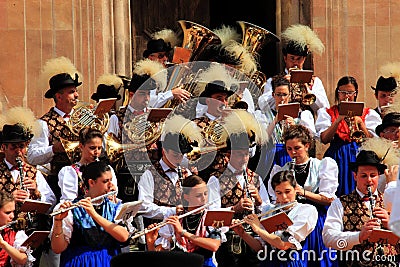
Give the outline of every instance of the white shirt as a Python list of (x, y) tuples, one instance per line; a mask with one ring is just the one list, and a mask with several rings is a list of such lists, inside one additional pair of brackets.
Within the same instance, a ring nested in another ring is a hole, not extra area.
[[(329, 207), (327, 212), (327, 216), (325, 221), (323, 231), (322, 233), (323, 241), (326, 247), (330, 247), (334, 249), (341, 250), (347, 250), (351, 249), (356, 245), (361, 244), (359, 240), (360, 231), (343, 231), (344, 229), (343, 223), (344, 209), (339, 197), (333, 201)], [(363, 201), (367, 208), (371, 207), (369, 201)], [(356, 188), (356, 192), (362, 197), (365, 195)], [(347, 246), (343, 248), (342, 244), (347, 244)], [(373, 194), (377, 196), (377, 191)]]
[[(325, 90), (322, 82), (320, 78), (316, 77), (314, 77), (314, 81), (311, 92), (316, 96), (316, 100), (314, 104), (311, 105), (312, 110), (316, 113), (318, 109), (323, 108), (329, 108), (330, 104)], [(264, 93), (259, 97), (258, 104), (261, 110), (263, 110), (268, 105), (271, 109), (275, 109), (276, 103), (275, 105), (275, 100), (272, 95), (272, 77), (271, 77), (269, 78), (268, 78), (264, 88)], [(285, 69), (285, 73), (287, 74), (289, 70)]]
[[(78, 197), (78, 189), (79, 185), (78, 184), (80, 179), (83, 179), (78, 177), (77, 171), (71, 166), (65, 166), (59, 171), (58, 176), (58, 184), (61, 189), (61, 194), (60, 201), (64, 201), (67, 200), (71, 201)], [(115, 186), (118, 193), (117, 179), (114, 171), (112, 167), (109, 165), (112, 175), (112, 182)], [(79, 170), (79, 175), (81, 176), (82, 174)]]
[[(27, 152), (27, 158), (29, 163), (33, 165), (43, 165), (49, 163), (52, 159), (54, 155), (52, 148), (52, 145), (49, 144), (49, 139), (50, 135), (48, 126), (46, 122), (38, 118), (38, 120), (40, 127), (40, 133), (34, 136), (31, 141), (28, 147)], [(54, 111), (62, 117), (66, 114), (54, 106)], [(64, 118), (65, 122), (69, 120), (69, 118)]]
[[(163, 219), (167, 214), (175, 214), (176, 207), (159, 206), (154, 203), (154, 178), (150, 170), (146, 170), (142, 175), (139, 180), (138, 187), (139, 193), (138, 200), (144, 200), (141, 207), (141, 211), (144, 211), (143, 216), (149, 218), (159, 219)], [(166, 176), (171, 180), (174, 186), (175, 186), (179, 179), (178, 172), (166, 172)], [(161, 159), (159, 162), (164, 172), (169, 169), (168, 165)], [(187, 169), (188, 175), (191, 175), (191, 172)]]
[[(53, 208), (56, 203), (56, 198), (52, 190), (48, 184), (42, 173), (38, 170), (36, 172), (36, 178), (37, 190), (40, 192), (41, 196), (40, 201), (47, 202), (52, 204)], [(13, 178), (13, 182), (16, 183), (18, 178), (20, 174), (19, 170), (11, 170), (11, 174)], [(8, 162), (8, 161), (4, 159), (4, 161), (10, 170), (13, 166), (13, 165)]]
[[(316, 138), (320, 139), (320, 137), (321, 133), (325, 131), (327, 129), (332, 125), (332, 120), (331, 116), (327, 113), (327, 109), (323, 108), (322, 108), (318, 110), (318, 114), (317, 119), (315, 123), (316, 133)], [(365, 125), (369, 133), (376, 137), (375, 129), (378, 125), (382, 124), (382, 120), (380, 116), (375, 110), (371, 109), (370, 108), (368, 113), (365, 117)]]
[[(310, 163), (309, 172), (303, 188), (308, 191), (316, 193), (318, 191), (320, 195), (322, 195), (328, 198), (336, 198), (336, 193), (338, 185), (338, 167), (337, 163), (331, 157), (326, 157), (321, 160), (314, 158), (310, 158)], [(285, 170), (289, 170), (290, 162), (288, 162), (282, 167), (274, 165), (271, 171), (269, 180), (268, 181), (268, 192), (271, 197), (271, 202), (276, 202), (276, 196), (271, 184), (271, 179), (277, 172)]]
[[(207, 185), (209, 193), (209, 197), (208, 201), (213, 203), (209, 207), (210, 210), (220, 209), (221, 207), (221, 199), (220, 186), (219, 179), (215, 176), (211, 176), (208, 181)], [(259, 181), (260, 185), (259, 194), (262, 200), (262, 204), (258, 207), (261, 209), (265, 206), (266, 206), (270, 203), (267, 191), (265, 186), (261, 177), (259, 175)], [(243, 174), (239, 174), (241, 175), (236, 175), (236, 178), (242, 188), (245, 188), (245, 182)], [(230, 163), (228, 163), (227, 168), (234, 173), (238, 170), (234, 169)]]
[(171, 90), (163, 92), (158, 92), (158, 94), (156, 89), (150, 91), (150, 96), (149, 107), (156, 108), (160, 108), (164, 106), (167, 102), (168, 100), (172, 100), (174, 97)]

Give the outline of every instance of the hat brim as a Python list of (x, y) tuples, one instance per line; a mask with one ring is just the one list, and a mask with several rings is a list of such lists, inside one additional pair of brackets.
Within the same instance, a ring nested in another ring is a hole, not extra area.
[(117, 95), (110, 96), (112, 95), (106, 96), (103, 95), (103, 96), (96, 93), (93, 93), (91, 97), (92, 100), (99, 101), (101, 99), (116, 98), (118, 100), (122, 99), (121, 98), (121, 95), (117, 94)]
[(379, 174), (385, 173), (384, 172), (384, 170), (388, 168), (387, 167), (385, 164), (379, 164), (381, 163), (376, 164), (370, 163), (362, 163), (350, 162), (349, 165), (350, 169), (354, 172), (356, 172), (358, 167), (361, 166), (376, 166), (378, 170)]
[(45, 94), (45, 98), (53, 98), (56, 93), (61, 90), (69, 86), (73, 86), (72, 85), (76, 87), (80, 86), (83, 83), (81, 82), (76, 82), (78, 83), (72, 82), (70, 83), (66, 83), (61, 86), (62, 87), (56, 88), (51, 88), (47, 90)]
[(376, 134), (379, 136), (381, 132), (383, 132), (384, 129), (391, 126), (395, 126), (400, 127), (400, 123), (385, 123), (387, 124), (382, 124), (378, 125), (375, 129)]
[(33, 134), (29, 134), (29, 136), (24, 139), (20, 138), (10, 139), (8, 140), (4, 140), (1, 136), (0, 139), (0, 143), (6, 144), (9, 143), (20, 143), (29, 141), (33, 138)]
[(211, 91), (213, 92), (207, 91), (203, 91), (199, 96), (199, 103), (204, 105), (208, 105), (206, 103), (206, 99), (209, 98), (211, 98), (211, 95), (218, 93), (226, 93), (227, 95), (227, 97), (229, 97), (235, 93), (233, 91), (223, 90), (217, 90), (215, 91)]

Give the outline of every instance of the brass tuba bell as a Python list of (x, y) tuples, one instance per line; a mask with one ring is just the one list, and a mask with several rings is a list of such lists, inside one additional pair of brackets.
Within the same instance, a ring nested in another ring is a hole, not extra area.
[(184, 37), (183, 38), (182, 47), (188, 49), (192, 51), (190, 61), (196, 61), (203, 52), (205, 48), (209, 45), (214, 44), (220, 44), (221, 42), (220, 38), (214, 32), (203, 26), (199, 24), (190, 21), (184, 20), (179, 20), (178, 22), (182, 29)]

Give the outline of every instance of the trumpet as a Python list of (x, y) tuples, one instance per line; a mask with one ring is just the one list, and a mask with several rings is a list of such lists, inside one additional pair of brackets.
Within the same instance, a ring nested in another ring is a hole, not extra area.
[[(290, 86), (291, 97), (291, 101), (289, 102), (298, 102), (302, 104), (302, 105), (309, 106), (313, 104), (316, 100), (316, 95), (308, 92), (307, 84), (305, 83), (291, 83)], [(288, 70), (289, 74), (290, 74), (292, 70), (299, 70), (299, 68), (295, 67)]]
[[(271, 214), (271, 215), (267, 217), (267, 218), (273, 215), (274, 212), (279, 211), (285, 208), (293, 208), (297, 203), (297, 201), (293, 201), (285, 204), (278, 205), (274, 208), (262, 213), (258, 214), (257, 217), (260, 218), (265, 216)], [(245, 223), (245, 222), (244, 218), (237, 223), (233, 224), (229, 227), (230, 229), (243, 224)]]
[(26, 222), (24, 218), (19, 218), (16, 220), (12, 221), (7, 224), (0, 227), (0, 231), (1, 231), (12, 226), (16, 224), (17, 228), (20, 229), (24, 229), (25, 227)]
[[(131, 239), (135, 239), (148, 233), (152, 231), (160, 228), (168, 224), (164, 221), (163, 221), (159, 223), (154, 227), (150, 229), (146, 228), (142, 231), (140, 231), (135, 234), (131, 237)], [(181, 219), (190, 215), (201, 211), (205, 209), (211, 205), (214, 201), (208, 203), (193, 210), (178, 216), (178, 219)]]
[[(51, 217), (62, 213), (76, 208), (80, 206), (80, 204), (79, 203), (75, 203), (70, 206), (71, 207), (66, 208), (62, 208), (49, 214)], [(109, 196), (113, 195), (117, 193), (117, 191), (111, 191), (107, 193), (99, 196), (92, 199), (91, 198), (91, 203), (93, 203), (103, 198), (105, 198)]]

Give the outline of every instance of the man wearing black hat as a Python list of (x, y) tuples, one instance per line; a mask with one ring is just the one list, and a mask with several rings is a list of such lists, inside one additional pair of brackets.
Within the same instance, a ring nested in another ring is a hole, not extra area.
[[(96, 101), (97, 103), (102, 99), (116, 98), (117, 101), (121, 99), (121, 95), (119, 93), (120, 89), (124, 88), (124, 83), (121, 77), (117, 75), (109, 74), (104, 74), (99, 77), (99, 78), (97, 82), (97, 87), (96, 92), (92, 94), (91, 99)], [(114, 113), (116, 110), (116, 105), (115, 103), (110, 111), (110, 113)]]
[(383, 118), (384, 114), (382, 112), (382, 107), (388, 106), (394, 103), (394, 96), (396, 95), (397, 83), (396, 79), (394, 77), (390, 77), (386, 78), (382, 76), (380, 76), (377, 81), (376, 86), (377, 87), (370, 87), (375, 91), (374, 94), (375, 98), (377, 99), (378, 105), (374, 110)]
[[(49, 80), (50, 87), (45, 94), (45, 98), (53, 99), (56, 105), (39, 119), (41, 129), (41, 133), (33, 138), (29, 146), (27, 157), (29, 162), (34, 165), (44, 165), (50, 163), (50, 172), (48, 175), (47, 180), (58, 200), (61, 195), (60, 189), (58, 185), (58, 172), (63, 167), (72, 164), (61, 143), (60, 138), (71, 141), (77, 141), (79, 137), (72, 133), (66, 124), (78, 100), (79, 94), (76, 88), (82, 84), (79, 80), (78, 73), (70, 61), (63, 57), (54, 59), (48, 61), (48, 63), (54, 61), (60, 68), (64, 65), (76, 71), (72, 74), (62, 72), (52, 76)], [(45, 68), (51, 65), (49, 63)]]
[[(306, 59), (309, 54), (314, 53), (321, 54), (324, 49), (324, 46), (318, 37), (308, 26), (302, 25), (290, 25), (282, 34), (282, 38), (286, 41), (282, 49), (284, 64), (285, 62), (285, 69), (283, 75), (287, 75), (287, 78), (290, 79), (290, 75), (289, 70), (294, 69), (302, 70)], [(319, 77), (313, 76), (311, 83), (306, 85), (308, 91), (316, 96), (315, 103), (310, 106), (315, 115), (318, 109), (324, 107), (328, 108), (330, 105), (327, 95), (322, 82)], [(272, 78), (269, 78), (266, 83), (263, 95), (259, 98), (258, 103), (261, 110), (268, 106), (272, 109), (276, 111), (276, 104), (274, 99), (272, 96), (272, 86), (271, 84)], [(303, 31), (303, 35), (298, 33)]]
[[(227, 167), (221, 175), (217, 173), (211, 176), (207, 184), (209, 188), (209, 201), (214, 201), (209, 209), (229, 208), (235, 212), (234, 218), (242, 219), (247, 214), (261, 210), (262, 206), (269, 204), (269, 198), (264, 184), (260, 176), (248, 168), (249, 157), (249, 149), (252, 145), (250, 138), (246, 132), (230, 134), (228, 142), (229, 160)], [(227, 242), (222, 243), (219, 249), (216, 253), (216, 259), (219, 266), (227, 266), (231, 267), (238, 266), (258, 266), (259, 264), (256, 254), (243, 240), (232, 231), (226, 232)]]
[[(329, 207), (323, 230), (323, 240), (325, 245), (334, 249), (341, 250), (352, 250), (357, 252), (352, 254), (355, 258), (338, 258), (347, 266), (395, 266), (388, 255), (397, 255), (396, 248), (389, 244), (383, 244), (373, 243), (369, 241), (373, 229), (378, 228), (388, 229), (389, 216), (384, 206), (383, 194), (377, 190), (379, 175), (384, 173), (387, 166), (382, 164), (376, 153), (372, 151), (362, 150), (358, 154), (355, 162), (351, 162), (350, 167), (354, 173), (354, 178), (356, 182), (356, 189), (348, 195), (344, 195), (334, 200)], [(380, 260), (376, 256), (383, 251), (385, 258), (381, 255)], [(340, 254), (345, 256), (345, 253)]]

